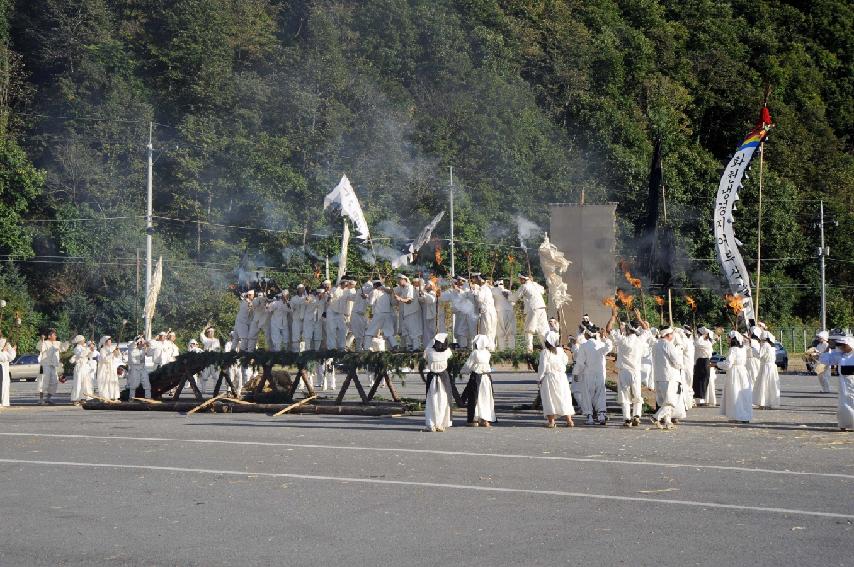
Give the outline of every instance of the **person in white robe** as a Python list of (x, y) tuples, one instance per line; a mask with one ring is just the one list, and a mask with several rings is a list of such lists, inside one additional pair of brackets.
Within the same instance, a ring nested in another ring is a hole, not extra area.
[(750, 341), (745, 343), (747, 358), (747, 366), (752, 388), (755, 388), (756, 381), (759, 375), (760, 363), (760, 357), (761, 339), (763, 332), (759, 327), (754, 326), (750, 331), (749, 335)]
[(467, 425), (490, 427), (492, 422), (496, 421), (493, 390), (491, 377), (492, 369), (490, 363), (491, 353), (489, 349), (490, 343), (489, 337), (481, 334), (475, 336), (472, 342), (472, 350), (463, 367), (461, 374), (470, 373), (470, 378), (462, 394), (462, 400), (467, 408)]
[(564, 417), (567, 427), (574, 427), (572, 416), (576, 413), (572, 401), (567, 372), (568, 356), (560, 344), (560, 337), (557, 332), (551, 331), (544, 336), (544, 347), (541, 352), (538, 365), (538, 382), (543, 411), (546, 421), (545, 428), (555, 428), (556, 417)]
[[(228, 368), (229, 377), (236, 391), (237, 398), (240, 398), (242, 394), (242, 389), (245, 383), (244, 377), (245, 377), (244, 373), (239, 364), (235, 363)], [(233, 352), (239, 343), (239, 339), (234, 331), (232, 331), (223, 348), (223, 352)]]
[[(143, 336), (138, 336), (129, 350), (128, 355), (128, 371), (127, 375), (128, 397), (128, 402), (133, 402), (137, 395), (137, 388), (143, 387), (143, 395), (146, 400), (151, 398), (152, 390), (149, 378), (149, 373), (146, 367), (146, 359), (149, 354), (147, 343)], [(204, 391), (203, 386), (199, 387)]]
[(175, 332), (169, 331), (166, 336), (166, 339), (163, 344), (161, 355), (162, 364), (169, 364), (175, 361), (180, 353), (179, 349), (176, 342), (177, 336)]
[(422, 348), (422, 338), (423, 326), (422, 307), (418, 291), (407, 276), (400, 274), (398, 278), (398, 285), (394, 290), (394, 299), (398, 306), (400, 315), (400, 331), (401, 339), (406, 349), (419, 352)]
[(480, 274), (474, 274), (473, 277), (475, 284), (472, 288), (472, 296), (475, 302), (478, 315), (478, 321), (477, 325), (480, 334), (486, 336), (489, 341), (487, 346), (491, 352), (495, 350), (497, 334), (497, 312), (491, 287)]
[(365, 349), (365, 337), (368, 326), (367, 312), (368, 308), (368, 298), (374, 289), (370, 282), (365, 284), (360, 288), (356, 290), (356, 293), (351, 304), (350, 321), (349, 327), (350, 331), (350, 335), (349, 340), (351, 349), (355, 351), (361, 351)]
[(347, 278), (343, 278), (338, 285), (330, 289), (325, 312), (326, 313), (325, 326), (327, 341), (326, 350), (345, 350), (346, 345), (347, 329), (345, 321), (346, 314), (349, 309), (349, 305), (354, 299), (355, 290), (353, 288), (353, 282)]
[(372, 339), (378, 335), (380, 330), (387, 343), (387, 350), (396, 349), (398, 344), (394, 334), (394, 313), (392, 302), (391, 290), (385, 287), (381, 280), (375, 280), (373, 284), (373, 289), (368, 299), (371, 310), (371, 319), (365, 337), (364, 349), (369, 349), (371, 344)]
[(426, 431), (441, 432), (452, 426), (451, 409), (451, 387), (450, 379), (447, 369), (449, 360), (453, 353), (448, 346), (448, 333), (439, 333), (434, 338), (433, 344), (425, 349), (424, 356), (426, 363), (427, 380), (425, 412)]
[(694, 364), (692, 388), (698, 405), (705, 405), (707, 402), (706, 394), (709, 387), (709, 383), (712, 372), (710, 365), (710, 361), (713, 351), (715, 337), (713, 332), (702, 325), (697, 331), (694, 341)]
[(510, 300), (511, 295), (509, 291), (505, 289), (503, 280), (498, 280), (491, 289), (496, 310), (496, 323), (497, 327), (496, 336), (497, 349), (502, 350), (514, 350), (516, 347), (516, 319), (514, 305)]
[(420, 292), (419, 299), (421, 306), (423, 331), (421, 336), (426, 340), (436, 335), (438, 331), (437, 326), (437, 300), (436, 291), (433, 283), (428, 281), (424, 285)]
[(613, 342), (609, 337), (601, 338), (598, 327), (592, 326), (587, 328), (587, 341), (579, 347), (573, 371), (573, 379), (583, 383), (586, 390), (584, 411), (586, 416), (586, 425), (605, 425), (607, 421), (605, 380), (606, 376), (606, 357), (613, 349)]
[(252, 352), (256, 351), (259, 335), (264, 330), (268, 351), (270, 342), (269, 323), (271, 314), (267, 309), (268, 300), (264, 292), (257, 292), (252, 302), (250, 308), (252, 314), (246, 344), (246, 350)]
[(646, 336), (646, 340), (642, 347), (641, 371), (642, 385), (652, 390), (655, 390), (655, 385), (652, 360), (652, 348), (657, 340), (657, 329), (650, 328)]
[(513, 293), (511, 301), (515, 303), (522, 299), (524, 308), (525, 318), (524, 333), (527, 352), (533, 352), (533, 335), (538, 335), (542, 343), (548, 327), (545, 302), (543, 298), (545, 290), (542, 286), (534, 281), (528, 276), (519, 273), (520, 287)]
[(470, 339), (476, 332), (476, 316), (474, 303), (470, 300), (471, 292), (464, 277), (457, 277), (454, 281), (452, 286), (441, 293), (438, 300), (443, 304), (449, 303), (451, 307), (453, 326), (453, 340), (461, 348), (468, 348)]
[(72, 339), (73, 351), (70, 361), (73, 366), (73, 385), (70, 399), (73, 403), (77, 403), (90, 399), (94, 397), (94, 385), (92, 381), (92, 376), (90, 372), (91, 365), (90, 364), (93, 354), (92, 350), (86, 343), (85, 338), (81, 335), (77, 335)]
[(255, 291), (251, 289), (240, 295), (240, 303), (233, 330), (237, 334), (238, 340), (236, 351), (244, 351), (248, 349), (250, 332), (250, 328), (252, 321), (255, 296)]
[(674, 330), (670, 326), (659, 330), (659, 339), (653, 348), (653, 370), (656, 382), (656, 396), (659, 409), (651, 418), (652, 422), (660, 428), (668, 429), (672, 428), (672, 417), (678, 405), (682, 404), (681, 394), (682, 366), (684, 359), (682, 352), (674, 344)]
[(281, 294), (275, 298), (276, 299), (265, 307), (270, 314), (270, 337), (268, 337), (268, 348), (276, 352), (288, 350), (291, 325), (289, 321), (290, 306), (288, 302), (288, 290), (283, 290)]
[(613, 307), (612, 315), (605, 328), (606, 335), (610, 335), (615, 347), (617, 358), (616, 363), (618, 374), (617, 382), (618, 388), (617, 397), (623, 412), (624, 427), (639, 426), (643, 407), (641, 369), (641, 358), (647, 341), (648, 323), (641, 319), (639, 311), (635, 310), (635, 320), (631, 325), (623, 324), (620, 329), (613, 329), (618, 317), (617, 307)]
[(836, 350), (825, 352), (819, 356), (819, 360), (823, 365), (839, 367), (839, 379), (837, 417), (839, 430), (854, 430), (854, 337), (846, 336), (834, 337), (834, 342), (837, 346)]
[(290, 338), (291, 347), (290, 348), (292, 352), (302, 352), (305, 348), (303, 340), (303, 323), (305, 310), (309, 297), (304, 284), (297, 284), (296, 293), (291, 297), (288, 303), (290, 304), (291, 325)]
[(37, 389), (39, 394), (39, 405), (46, 403), (53, 405), (52, 397), (56, 394), (58, 386), (58, 380), (62, 373), (62, 364), (60, 358), (62, 353), (68, 349), (69, 345), (58, 340), (56, 330), (54, 329), (49, 329), (46, 336), (42, 336), (38, 344), (39, 350), (39, 361), (42, 368), (42, 372), (38, 381)]
[(779, 375), (776, 362), (775, 336), (769, 331), (764, 331), (762, 337), (759, 353), (760, 370), (753, 391), (753, 401), (755, 405), (762, 409), (780, 408), (780, 390)]
[(14, 346), (10, 344), (6, 338), (2, 337), (0, 340), (0, 407), (10, 407), (10, 394), (11, 382), (9, 365), (16, 357), (16, 350)]
[[(202, 352), (221, 352), (221, 344), (220, 340), (216, 335), (216, 331), (214, 327), (208, 326), (201, 332), (199, 337), (201, 342), (200, 344)], [(209, 382), (216, 383), (219, 376), (219, 367), (212, 363), (201, 372), (199, 382), (199, 388), (204, 393), (203, 385)]]
[(108, 401), (117, 401), (120, 395), (118, 377), (116, 370), (116, 364), (117, 360), (121, 360), (121, 353), (117, 347), (113, 345), (112, 338), (108, 335), (104, 335), (99, 342), (99, 351), (98, 364), (96, 374), (96, 380), (98, 392), (100, 397)]
[(729, 335), (730, 341), (730, 349), (727, 358), (718, 363), (717, 367), (726, 371), (726, 375), (722, 392), (721, 415), (725, 415), (728, 419), (744, 423), (750, 422), (752, 418), (752, 389), (747, 368), (747, 358), (745, 344), (749, 339), (735, 331), (731, 331)]
[[(827, 393), (831, 392), (830, 380), (831, 374), (831, 366), (825, 364), (821, 364), (816, 366), (816, 374), (821, 393)], [(816, 342), (814, 346), (817, 355), (820, 359), (820, 355), (830, 351), (829, 340), (829, 333), (826, 331), (821, 331), (816, 334)]]

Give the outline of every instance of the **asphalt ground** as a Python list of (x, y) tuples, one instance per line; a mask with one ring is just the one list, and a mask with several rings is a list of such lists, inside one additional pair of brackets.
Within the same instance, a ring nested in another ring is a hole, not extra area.
[[(835, 420), (836, 394), (819, 394), (815, 377), (784, 375), (782, 409), (755, 412), (751, 425), (730, 424), (715, 408), (696, 408), (676, 431), (660, 431), (646, 422), (641, 428), (623, 429), (616, 413), (607, 426), (544, 429), (539, 413), (501, 411), (495, 428), (464, 428), (464, 412), (455, 412), (456, 426), (443, 433), (422, 433), (423, 416), (388, 417), (231, 414), (89, 411), (70, 406), (35, 407), (35, 385), (13, 383), (12, 408), (0, 413), (0, 565), (550, 565), (560, 564), (693, 565), (853, 565), (854, 557), (854, 434), (838, 432)], [(498, 405), (522, 403), (536, 396), (532, 374), (496, 373), (495, 390)], [(409, 376), (402, 395), (424, 397), (419, 378)], [(61, 385), (59, 400), (66, 400), (70, 384)]]

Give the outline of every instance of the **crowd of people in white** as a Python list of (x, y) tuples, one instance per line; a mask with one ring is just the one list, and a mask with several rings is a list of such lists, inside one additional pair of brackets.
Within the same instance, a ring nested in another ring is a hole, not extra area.
[[(519, 286), (513, 293), (499, 280), (493, 283), (474, 273), (470, 281), (460, 277), (443, 291), (433, 282), (400, 275), (394, 288), (377, 279), (361, 286), (346, 276), (336, 286), (325, 280), (320, 289), (310, 292), (300, 283), (292, 296), (286, 290), (272, 297), (252, 289), (242, 294), (235, 324), (224, 345), (210, 325), (187, 345), (190, 352), (255, 351), (262, 333), (268, 351), (404, 350), (424, 352), (427, 374), (426, 429), (439, 432), (451, 426), (452, 384), (446, 368), (454, 349), (471, 349), (463, 371), (470, 378), (461, 397), (468, 409), (467, 424), (488, 426), (495, 421), (490, 359), (492, 351), (516, 348), (516, 304), (522, 304), (524, 347), (531, 353), (537, 335), (542, 346), (538, 368), (538, 385), (547, 427), (556, 427), (556, 418), (563, 418), (570, 428), (578, 412), (589, 426), (606, 424), (606, 357), (616, 354), (617, 394), (625, 427), (638, 427), (643, 411), (642, 387), (655, 391), (656, 410), (651, 419), (657, 427), (670, 429), (696, 405), (718, 406), (715, 367), (726, 372), (719, 411), (734, 422), (751, 422), (754, 408), (771, 409), (780, 407), (780, 382), (776, 362), (775, 337), (762, 322), (743, 333), (733, 330), (728, 333), (729, 355), (716, 363), (711, 362), (716, 332), (703, 326), (652, 328), (636, 309), (632, 321), (619, 322), (616, 308), (603, 329), (593, 324), (585, 314), (577, 335), (562, 346), (558, 321), (547, 318), (543, 287), (520, 273)], [(149, 342), (138, 336), (124, 352), (106, 335), (96, 345), (79, 334), (68, 344), (59, 341), (54, 330), (39, 341), (39, 402), (51, 404), (63, 372), (60, 355), (71, 347), (74, 379), (71, 401), (76, 402), (96, 397), (108, 400), (119, 399), (119, 367), (123, 368), (130, 393), (142, 387), (145, 397), (151, 397), (149, 370), (174, 361), (179, 353), (174, 332), (162, 332)], [(830, 366), (840, 367), (838, 416), (840, 429), (854, 429), (854, 337), (831, 337), (823, 331), (817, 334), (816, 352), (822, 364), (818, 374), (821, 391), (830, 391)], [(13, 346), (0, 338), (0, 365), (3, 369), (1, 405), (9, 404), (9, 362), (16, 356)], [(317, 388), (336, 388), (332, 358), (316, 365)], [(238, 390), (252, 377), (252, 367), (235, 367), (228, 370)], [(219, 369), (211, 366), (195, 377), (201, 390), (218, 378)]]

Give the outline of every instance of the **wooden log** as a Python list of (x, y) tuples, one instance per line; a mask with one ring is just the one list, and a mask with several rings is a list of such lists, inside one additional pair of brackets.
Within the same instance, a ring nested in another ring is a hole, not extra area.
[(306, 398), (298, 402), (289, 405), (272, 416), (276, 417), (285, 414), (296, 408), (304, 405), (313, 400), (318, 396), (314, 395)]
[[(360, 402), (349, 402), (341, 405), (333, 403), (326, 403), (318, 400), (313, 404), (306, 404), (293, 409), (288, 413), (295, 414), (338, 415), (350, 415), (370, 417), (389, 416), (399, 416), (406, 413), (406, 409), (402, 404), (380, 403), (373, 403), (369, 405), (364, 405)], [(127, 403), (115, 403), (95, 401), (91, 401), (83, 404), (84, 410), (137, 411), (159, 411), (186, 412), (197, 406), (194, 402), (184, 401), (175, 402), (167, 401), (161, 404)], [(272, 414), (282, 410), (285, 406), (281, 404), (230, 404), (232, 400), (224, 399), (217, 399), (212, 407), (219, 409), (228, 408), (231, 413), (259, 413)]]
[(134, 397), (133, 400), (136, 400), (152, 404), (161, 404), (164, 402), (157, 400), (145, 398)]
[(187, 415), (191, 415), (209, 406), (218, 400), (226, 396), (228, 393), (223, 393), (210, 399), (195, 407), (186, 413)]

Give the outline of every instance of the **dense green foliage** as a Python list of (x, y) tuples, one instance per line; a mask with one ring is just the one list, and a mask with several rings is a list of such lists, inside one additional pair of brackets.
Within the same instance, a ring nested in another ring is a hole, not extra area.
[[(124, 318), (135, 331), (141, 304), (137, 255), (144, 247), (145, 144), (154, 121), (156, 253), (165, 256), (164, 287), (156, 325), (178, 328), (185, 339), (209, 320), (225, 328), (236, 304), (225, 291), (240, 261), (266, 267), (285, 284), (322, 275), (324, 256), (337, 254), (339, 220), (322, 212), (322, 199), (344, 172), (352, 180), (376, 237), (374, 253), (381, 258), (402, 247), (446, 202), (447, 166), (454, 165), (457, 190), (458, 268), (502, 275), (524, 263), (524, 254), (507, 246), (518, 243), (516, 214), (547, 227), (547, 202), (577, 202), (583, 189), (587, 202), (617, 201), (620, 255), (630, 259), (646, 213), (647, 182), (654, 138), (663, 140), (668, 225), (675, 231), (678, 252), (672, 262), (681, 286), (699, 298), (702, 315), (712, 323), (725, 322), (710, 226), (713, 198), (724, 163), (755, 122), (766, 83), (776, 126), (766, 147), (763, 194), (761, 317), (775, 324), (814, 323), (818, 315), (817, 199), (840, 226), (828, 226), (829, 323), (840, 326), (854, 321), (854, 159), (852, 155), (854, 8), (842, 0), (801, 3), (764, 0), (567, 0), (563, 1), (435, 0), (44, 0), (37, 2), (2, 0), (3, 81), (0, 156), (0, 289), (17, 299), (32, 324), (55, 324), (64, 332), (117, 333)], [(749, 268), (755, 267), (758, 194), (755, 174), (743, 190), (738, 232)], [(352, 248), (351, 263), (355, 272), (369, 273), (369, 249)], [(443, 274), (448, 264), (436, 265), (429, 245), (419, 266)]]

